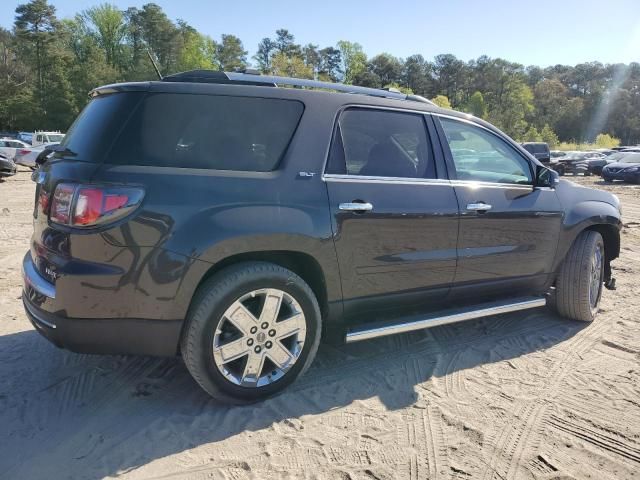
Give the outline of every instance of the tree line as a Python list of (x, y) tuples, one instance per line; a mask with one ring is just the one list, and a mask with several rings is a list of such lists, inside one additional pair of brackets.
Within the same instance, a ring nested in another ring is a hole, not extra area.
[(562, 142), (615, 142), (614, 136), (624, 144), (640, 143), (640, 64), (604, 64), (597, 62), (546, 67), (526, 66), (502, 59), (483, 56), (466, 62), (451, 54), (436, 55), (431, 61), (418, 54), (402, 59), (385, 52), (369, 58), (359, 43), (342, 40), (331, 46), (299, 45), (290, 31), (281, 29), (259, 43), (251, 59), (240, 38), (232, 34), (221, 34), (219, 38), (212, 38), (199, 32), (183, 20), (172, 20), (154, 3), (122, 10), (108, 3), (82, 10), (70, 19), (57, 19), (55, 6), (44, 0), (32, 0), (16, 7), (14, 24), (11, 30), (0, 28), (0, 130), (67, 129), (88, 100), (87, 93), (96, 86), (123, 81), (151, 80), (157, 78), (147, 52), (153, 56), (163, 74), (194, 69), (235, 70), (254, 67), (264, 73), (341, 82), (376, 88), (393, 88), (427, 97), (442, 106), (468, 112), (491, 122), (519, 141), (546, 141), (553, 145)]

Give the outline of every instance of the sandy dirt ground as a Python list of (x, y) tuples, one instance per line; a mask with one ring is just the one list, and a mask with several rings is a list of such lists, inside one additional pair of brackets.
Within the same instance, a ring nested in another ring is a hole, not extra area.
[(225, 407), (212, 402), (192, 380), (180, 359), (80, 355), (56, 349), (34, 331), (22, 310), (20, 265), (31, 231), (34, 185), (24, 171), (0, 185), (0, 478), (93, 479), (115, 476), (130, 479), (269, 479), (273, 478), (360, 479), (623, 479), (640, 478), (640, 188), (626, 185), (605, 186), (593, 178), (580, 178), (576, 181), (613, 191), (622, 199), (625, 225), (621, 258), (614, 265), (619, 290), (605, 293), (600, 317), (591, 326), (566, 321), (544, 309), (499, 316), (341, 347), (322, 347), (311, 370), (284, 394), (252, 407)]

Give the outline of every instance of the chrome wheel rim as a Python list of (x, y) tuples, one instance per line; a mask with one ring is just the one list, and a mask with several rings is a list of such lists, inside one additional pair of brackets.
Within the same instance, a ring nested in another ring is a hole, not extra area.
[(213, 341), (213, 356), (216, 367), (225, 378), (238, 386), (254, 388), (270, 384), (280, 379), (295, 365), (303, 349), (306, 336), (306, 323), (304, 314), (300, 305), (293, 296), (279, 289), (258, 289), (243, 295), (235, 301), (231, 305), (224, 313), (215, 331)]
[(589, 293), (590, 305), (592, 309), (597, 307), (600, 297), (602, 284), (603, 270), (602, 248), (598, 244), (591, 260), (590, 281), (590, 288)]

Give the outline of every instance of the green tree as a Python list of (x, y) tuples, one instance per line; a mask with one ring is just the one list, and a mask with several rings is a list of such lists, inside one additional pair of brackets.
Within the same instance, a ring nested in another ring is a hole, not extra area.
[(47, 0), (31, 0), (28, 4), (17, 5), (14, 29), (20, 47), (18, 53), (28, 58), (35, 72), (36, 82), (36, 95), (39, 100), (40, 107), (43, 108), (46, 95), (44, 70), (51, 53), (51, 48), (55, 40), (55, 34), (58, 24), (55, 14), (55, 7), (48, 4)]
[(402, 80), (403, 66), (401, 61), (397, 58), (387, 53), (383, 53), (375, 56), (368, 62), (367, 67), (370, 72), (379, 78), (382, 85), (395, 84), (399, 84)]
[(85, 24), (87, 33), (95, 38), (97, 44), (105, 53), (107, 63), (115, 67), (122, 65), (122, 43), (126, 35), (127, 31), (123, 12), (113, 5), (104, 2), (104, 4), (86, 9), (79, 17)]
[(276, 38), (273, 42), (276, 51), (287, 56), (291, 56), (295, 55), (299, 53), (300, 47), (294, 43), (295, 37), (286, 29), (280, 29), (276, 31)]
[(546, 123), (540, 133), (541, 141), (545, 142), (552, 148), (556, 146), (560, 143), (557, 136), (551, 127)]
[(319, 59), (319, 67), (318, 72), (321, 76), (325, 76), (332, 81), (339, 81), (343, 73), (341, 69), (342, 57), (340, 50), (332, 47), (327, 47), (318, 51)]
[(361, 75), (366, 71), (367, 61), (367, 57), (363, 50), (361, 45), (357, 43), (346, 41), (339, 41), (337, 45), (341, 53), (341, 59), (342, 63), (341, 70), (343, 73), (343, 79), (344, 83), (351, 84), (355, 83), (355, 79)]
[(542, 137), (534, 125), (530, 125), (528, 129), (524, 135), (521, 139), (522, 141), (529, 142), (540, 142), (542, 141)]
[(496, 97), (494, 104), (490, 107), (488, 115), (489, 120), (504, 131), (513, 138), (522, 138), (527, 130), (527, 124), (526, 117), (533, 113), (533, 94), (530, 88), (522, 79), (517, 76), (510, 76), (504, 82), (499, 96)]
[(462, 88), (465, 82), (465, 78), (467, 75), (467, 69), (465, 63), (451, 54), (445, 54), (443, 55), (437, 55), (434, 60), (433, 69), (437, 93), (446, 96), (454, 107), (460, 103), (458, 99), (462, 97)]
[(616, 147), (620, 145), (620, 139), (614, 137), (608, 134), (602, 133), (596, 136), (595, 143), (599, 148), (611, 148)]
[(469, 98), (465, 106), (464, 110), (479, 118), (485, 118), (487, 114), (487, 106), (484, 100), (482, 93), (476, 90)]
[(158, 5), (152, 3), (144, 5), (137, 15), (137, 20), (140, 30), (141, 37), (145, 44), (156, 57), (161, 70), (165, 74), (174, 71), (179, 53), (180, 39), (180, 31), (176, 26), (167, 16)]
[(546, 124), (555, 126), (568, 102), (567, 89), (558, 79), (543, 79), (536, 83), (533, 90), (534, 94), (534, 103), (536, 124), (540, 127)]
[(433, 87), (433, 80), (431, 76), (431, 64), (425, 60), (423, 56), (418, 54), (408, 57), (404, 63), (403, 82), (406, 86), (418, 95), (428, 96), (432, 93)]
[(180, 23), (180, 31), (181, 45), (177, 52), (176, 69), (180, 71), (184, 71), (196, 69), (216, 69), (220, 66), (214, 61), (216, 57), (217, 46), (212, 39), (200, 33), (185, 23)]
[(258, 46), (257, 52), (253, 57), (256, 61), (261, 72), (264, 73), (269, 73), (271, 70), (271, 60), (274, 53), (276, 47), (273, 41), (269, 38), (263, 38)]
[(431, 99), (431, 101), (441, 108), (451, 109), (452, 108), (448, 98), (446, 96), (442, 95), (437, 95), (437, 96)]
[(222, 69), (226, 71), (234, 71), (234, 70), (246, 68), (247, 64), (247, 52), (244, 48), (241, 40), (236, 36), (228, 34), (222, 34), (221, 41), (217, 46), (216, 57)]
[(289, 56), (284, 53), (276, 53), (272, 59), (272, 72), (274, 75), (287, 76), (297, 78), (313, 79), (314, 73), (311, 67), (305, 64), (303, 58), (300, 56)]

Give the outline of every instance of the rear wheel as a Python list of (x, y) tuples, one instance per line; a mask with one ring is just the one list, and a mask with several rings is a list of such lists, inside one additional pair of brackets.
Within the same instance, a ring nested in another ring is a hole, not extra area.
[(262, 262), (241, 263), (223, 270), (204, 283), (198, 290), (188, 317), (181, 343), (182, 354), (188, 370), (204, 390), (216, 399), (230, 403), (250, 403), (263, 399), (284, 389), (308, 368), (316, 354), (320, 338), (321, 319), (318, 303), (310, 287), (296, 274), (278, 265)]
[(556, 284), (556, 292), (555, 305), (559, 314), (571, 319), (588, 322), (592, 322), (598, 312), (602, 291), (604, 274), (605, 254), (603, 239), (599, 232), (592, 231), (584, 231), (577, 238), (566, 256)]

